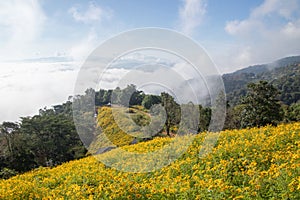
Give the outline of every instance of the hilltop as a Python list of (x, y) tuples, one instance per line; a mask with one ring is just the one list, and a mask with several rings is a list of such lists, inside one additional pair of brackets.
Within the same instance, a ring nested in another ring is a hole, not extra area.
[(102, 129), (97, 131), (97, 135), (93, 142), (89, 145), (89, 152), (94, 154), (95, 153), (102, 153), (103, 151), (107, 151), (116, 147), (118, 147), (137, 143), (139, 140), (135, 138), (141, 138), (140, 141), (142, 141), (141, 131), (138, 126), (144, 126), (149, 124), (150, 120), (150, 114), (148, 114), (146, 109), (141, 106), (134, 106), (130, 108), (126, 108), (122, 107), (114, 108), (103, 106), (105, 107), (99, 107), (98, 112), (97, 121), (97, 125), (98, 129)]
[(291, 105), (292, 103), (296, 103), (300, 98), (300, 56), (295, 56), (291, 57), (287, 57), (268, 64), (255, 65), (244, 68), (235, 72), (222, 75), (226, 91), (228, 101), (235, 106), (239, 101), (240, 97), (245, 95), (247, 90), (247, 85), (252, 82), (257, 82), (261, 80), (267, 81), (273, 84), (281, 93), (280, 100), (287, 105)]

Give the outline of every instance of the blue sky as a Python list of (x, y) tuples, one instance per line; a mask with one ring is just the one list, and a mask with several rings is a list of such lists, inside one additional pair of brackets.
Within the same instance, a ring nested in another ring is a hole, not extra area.
[[(16, 120), (20, 116), (28, 115), (47, 105), (51, 105), (65, 101), (68, 95), (72, 95), (77, 74), (82, 63), (93, 50), (103, 42), (117, 34), (133, 29), (147, 27), (153, 27), (166, 28), (180, 32), (192, 38), (205, 49), (218, 68), (221, 73), (231, 72), (252, 64), (267, 63), (286, 56), (295, 55), (300, 55), (300, 0), (176, 0), (96, 0), (90, 1), (68, 0), (12, 0), (0, 2), (0, 95), (7, 97), (0, 103), (1, 120), (8, 119)], [(52, 57), (41, 63), (36, 59), (45, 58)], [(57, 58), (66, 58), (64, 62), (57, 62)], [(28, 106), (21, 104), (20, 97)]]
[[(207, 50), (209, 54), (219, 67), (221, 72), (228, 72), (252, 64), (267, 62), (289, 55), (299, 54), (299, 0), (289, 0), (285, 1), (275, 0), (228, 0), (224, 1), (214, 0), (130, 0), (121, 1), (117, 0), (71, 1), (48, 0), (36, 1), (38, 0), (22, 1), (15, 0), (7, 2), (0, 2), (0, 37), (1, 51), (0, 60), (15, 60), (62, 55), (68, 56), (83, 60), (95, 47), (105, 40), (121, 32), (136, 28), (149, 27), (158, 27), (172, 29), (183, 33), (193, 38)], [(275, 40), (284, 38), (279, 46), (280, 51), (263, 52), (275, 49), (266, 47), (274, 45)], [(256, 50), (263, 48), (261, 52)], [(293, 44), (291, 48), (288, 44)]]

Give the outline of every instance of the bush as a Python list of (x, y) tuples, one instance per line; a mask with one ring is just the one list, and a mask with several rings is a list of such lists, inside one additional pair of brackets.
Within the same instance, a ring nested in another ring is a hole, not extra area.
[(0, 172), (0, 178), (5, 179), (7, 179), (11, 177), (16, 175), (18, 172), (12, 169), (7, 168), (3, 168)]

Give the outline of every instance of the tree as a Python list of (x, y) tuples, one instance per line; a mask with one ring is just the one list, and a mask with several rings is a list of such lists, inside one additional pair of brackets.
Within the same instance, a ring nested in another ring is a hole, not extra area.
[(244, 104), (240, 104), (233, 107), (230, 107), (230, 105), (227, 109), (226, 108), (227, 112), (224, 125), (224, 130), (229, 129), (240, 129), (241, 127), (241, 117), (242, 113), (245, 109), (245, 105)]
[[(0, 177), (7, 177), (14, 174), (17, 172), (24, 172), (39, 166), (47, 166), (54, 165), (74, 159), (85, 157), (86, 151), (76, 131), (72, 113), (72, 106), (73, 102), (69, 101), (60, 105), (56, 105), (49, 109), (45, 108), (39, 110), (39, 114), (32, 117), (21, 118), (21, 123), (3, 122), (0, 126)], [(86, 113), (93, 118), (87, 121), (94, 121), (94, 117), (93, 113), (89, 114), (90, 107), (92, 108), (93, 104), (91, 101), (94, 93), (92, 89), (87, 91), (85, 95), (77, 96), (72, 99), (76, 101), (78, 107), (82, 106), (85, 110), (81, 116), (85, 116)], [(89, 127), (85, 122), (84, 127)], [(84, 106), (88, 103), (88, 109)], [(78, 112), (76, 108), (74, 112)]]
[(150, 94), (146, 95), (145, 96), (142, 101), (142, 106), (146, 108), (146, 109), (150, 109), (153, 105), (161, 103), (161, 97), (157, 95), (148, 95)]
[(106, 104), (111, 103), (112, 96), (113, 90), (109, 89), (111, 90), (107, 90), (107, 91), (104, 96), (104, 97)]
[(126, 107), (134, 105), (141, 105), (143, 99), (143, 95), (142, 91), (139, 91), (137, 90), (135, 85), (133, 84), (129, 84), (131, 85), (127, 85), (127, 87), (121, 90), (119, 100), (120, 98), (120, 104)]
[(107, 101), (106, 103), (104, 96), (105, 98), (105, 94), (107, 91), (103, 89), (100, 89), (97, 93), (96, 91), (95, 98), (95, 105), (97, 106), (101, 106), (105, 104), (107, 104)]
[(166, 114), (166, 120), (165, 125), (166, 131), (168, 136), (170, 136), (170, 129), (171, 127), (176, 125), (179, 124), (181, 118), (181, 114), (180, 112), (181, 110), (179, 104), (175, 102), (174, 98), (170, 95), (168, 93), (162, 92), (161, 95), (162, 106), (165, 108)]
[(212, 108), (206, 107), (201, 106), (203, 105), (199, 105), (199, 119), (198, 132), (202, 132), (207, 131), (210, 123), (212, 110), (210, 109)]
[(265, 81), (261, 81), (258, 83), (250, 83), (248, 86), (248, 91), (246, 96), (242, 100), (242, 102), (245, 106), (242, 114), (241, 127), (257, 127), (264, 126), (268, 124), (275, 125), (280, 122), (283, 118), (283, 110), (280, 103), (278, 99), (279, 91), (272, 85)]
[(3, 122), (0, 127), (0, 134), (5, 138), (8, 151), (10, 155), (13, 155), (14, 151), (13, 152), (14, 138), (15, 134), (18, 130), (19, 129), (19, 125), (17, 123), (9, 122)]
[(209, 131), (214, 131), (212, 132), (220, 131), (224, 128), (225, 118), (226, 120), (227, 108), (226, 110), (227, 106), (226, 96), (223, 90), (220, 90), (218, 94), (214, 99), (212, 95), (212, 105), (211, 109), (212, 109), (210, 122), (209, 127)]
[(85, 95), (76, 95), (73, 99), (72, 107), (73, 111), (73, 119), (69, 119), (72, 120), (76, 125), (77, 130), (80, 137), (80, 138), (87, 147), (95, 137), (95, 132), (96, 124), (94, 119), (95, 119), (96, 110), (95, 101), (95, 90), (90, 88), (85, 91)]
[(164, 124), (166, 120), (166, 114), (164, 109), (161, 104), (154, 104), (150, 109), (151, 121), (149, 125), (145, 127), (144, 127), (143, 131), (147, 139), (148, 138), (152, 138), (160, 134), (162, 131), (164, 127)]
[(191, 102), (187, 103), (189, 104), (181, 104), (181, 119), (179, 128), (178, 133), (182, 135), (189, 133), (197, 134), (199, 130), (199, 116), (200, 118), (199, 111), (199, 105), (195, 105)]
[[(32, 117), (21, 118), (22, 122), (20, 128), (20, 130), (25, 137), (26, 135), (28, 140), (26, 146), (30, 148), (30, 150), (34, 156), (34, 159), (38, 166), (43, 166), (54, 165), (84, 156), (85, 152), (84, 147), (81, 142), (76, 131), (75, 126), (71, 118), (65, 115), (61, 114), (51, 114), (54, 113), (50, 110), (45, 110), (43, 115), (36, 115)], [(79, 157), (76, 155), (80, 155)]]
[[(5, 173), (0, 176), (5, 177), (10, 170), (14, 171), (23, 172), (32, 169), (35, 165), (34, 159), (29, 147), (28, 144), (30, 141), (28, 137), (20, 131), (20, 125), (16, 123), (10, 122), (3, 122), (0, 129), (1, 135), (0, 142), (2, 143), (1, 147), (1, 151), (5, 150), (3, 154), (2, 152), (0, 160), (2, 161), (1, 166), (1, 173)], [(2, 138), (5, 138), (4, 143)]]
[(286, 112), (285, 121), (289, 122), (293, 122), (293, 121), (295, 122), (300, 121), (300, 101), (296, 102), (298, 103), (294, 103), (286, 109)]
[(122, 91), (120, 88), (121, 87), (116, 87), (112, 92), (111, 97), (111, 104), (120, 104), (121, 102), (120, 97), (121, 99)]

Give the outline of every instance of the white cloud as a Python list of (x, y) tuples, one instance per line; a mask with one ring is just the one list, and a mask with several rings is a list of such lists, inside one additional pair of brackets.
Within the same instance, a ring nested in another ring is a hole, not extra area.
[(265, 0), (262, 4), (254, 9), (250, 14), (249, 18), (242, 20), (235, 20), (227, 22), (225, 29), (229, 34), (234, 35), (251, 34), (254, 32), (260, 32), (267, 31), (267, 29), (272, 28), (269, 26), (274, 26), (273, 22), (276, 20), (293, 20), (293, 14), (298, 11), (299, 6), (298, 3), (299, 0), (291, 0), (287, 1), (275, 0)]
[(250, 12), (249, 17), (243, 20), (235, 20), (227, 22), (225, 27), (225, 31), (237, 39), (233, 49), (227, 54), (230, 54), (231, 64), (240, 67), (245, 67), (248, 65), (256, 63), (272, 62), (276, 59), (287, 56), (296, 54), (300, 54), (300, 8), (299, 10), (300, 0), (294, 0), (284, 1), (278, 0), (266, 0), (261, 4)]
[(106, 32), (102, 23), (106, 20), (110, 20), (113, 15), (113, 10), (109, 8), (105, 8), (101, 7), (94, 2), (89, 2), (86, 10), (80, 10), (81, 7), (78, 5), (72, 6), (69, 10), (69, 12), (72, 16), (75, 21), (84, 23), (88, 25), (88, 33), (70, 47), (68, 53), (74, 60), (81, 61), (85, 60), (88, 56), (97, 46), (101, 40), (99, 38), (100, 32), (99, 34), (99, 29), (102, 29), (100, 34), (104, 34)]
[(293, 22), (289, 22), (281, 29), (281, 33), (286, 36), (290, 38), (299, 38), (300, 34), (300, 19), (298, 20)]
[(19, 40), (21, 41), (26, 40), (30, 41), (34, 39), (38, 34), (44, 21), (46, 18), (38, 2), (39, 1), (34, 0), (30, 1), (15, 0), (13, 1), (0, 1), (0, 26), (4, 26), (8, 28), (8, 30), (11, 35), (11, 40)]
[(0, 41), (1, 47), (2, 45), (0, 54), (7, 59), (9, 59), (9, 52), (13, 52), (15, 57), (17, 56), (21, 57), (28, 52), (24, 48), (28, 49), (28, 45), (29, 45), (38, 37), (42, 30), (46, 17), (38, 1), (36, 0), (29, 1), (17, 0), (13, 0), (11, 1), (0, 1), (0, 37), (4, 40)]
[(1, 98), (0, 109), (0, 123), (4, 120), (9, 120), (16, 121), (21, 117), (36, 114), (40, 108), (57, 104), (66, 101), (69, 95), (73, 95), (75, 81), (79, 68), (78, 63), (71, 62), (47, 63), (32, 62), (30, 63), (0, 63), (1, 72), (0, 81), (0, 94)]
[(297, 0), (290, 0), (286, 1), (278, 0), (265, 0), (261, 5), (254, 9), (252, 13), (251, 12), (251, 17), (256, 18), (263, 17), (268, 15), (272, 13), (276, 13), (281, 16), (288, 19), (291, 18), (292, 15), (294, 11), (297, 11), (298, 7)]
[(78, 6), (74, 6), (69, 9), (69, 13), (72, 14), (73, 19), (79, 22), (88, 23), (95, 21), (101, 22), (103, 19), (107, 19), (111, 18), (112, 14), (112, 11), (109, 9), (104, 9), (92, 2), (90, 2), (88, 7), (86, 11), (84, 11), (80, 12)]
[(257, 20), (245, 20), (243, 21), (235, 20), (227, 23), (225, 29), (229, 34), (234, 35), (244, 34), (245, 35), (247, 34), (251, 35), (254, 30), (257, 34), (257, 31), (261, 30), (263, 25), (261, 21)]
[(203, 21), (203, 19), (206, 13), (206, 1), (204, 0), (184, 0), (184, 3), (182, 7), (180, 7), (179, 12), (179, 19), (180, 27), (179, 27), (182, 32), (188, 35), (191, 35), (194, 31)]

